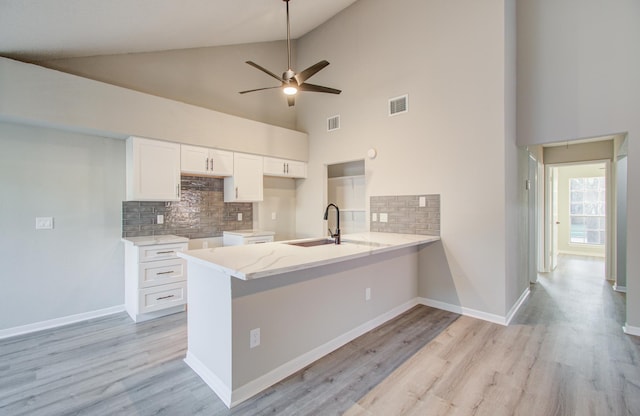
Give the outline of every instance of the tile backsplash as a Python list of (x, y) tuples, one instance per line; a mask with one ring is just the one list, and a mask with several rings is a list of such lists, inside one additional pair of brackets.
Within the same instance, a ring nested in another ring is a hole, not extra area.
[[(122, 237), (128, 237), (172, 234), (192, 238), (222, 237), (223, 231), (246, 229), (253, 229), (253, 203), (225, 203), (223, 194), (224, 180), (220, 178), (213, 178), (190, 176), (181, 176), (181, 200), (177, 202), (166, 202), (124, 201), (122, 211)], [(164, 215), (164, 224), (157, 224), (157, 215)], [(238, 213), (242, 213), (242, 220), (238, 222)]]
[[(374, 196), (370, 197), (370, 211), (372, 216), (370, 219), (370, 231), (375, 232), (385, 232), (428, 235), (440, 235), (440, 194), (426, 195), (390, 196)], [(425, 207), (419, 207), (420, 197), (425, 197)], [(381, 214), (387, 214), (387, 222), (381, 222)], [(373, 221), (373, 214), (377, 216), (377, 221)]]

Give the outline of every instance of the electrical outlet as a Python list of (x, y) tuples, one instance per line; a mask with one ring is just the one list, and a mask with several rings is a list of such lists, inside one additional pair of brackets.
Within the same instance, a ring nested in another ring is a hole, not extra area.
[(371, 288), (366, 288), (365, 291), (365, 301), (367, 301), (371, 300)]
[(242, 221), (243, 215), (242, 213), (238, 213), (237, 215), (237, 219), (238, 221)]
[(260, 328), (255, 328), (250, 331), (250, 348), (254, 348), (260, 345)]
[(271, 214), (271, 218), (272, 220), (276, 220), (277, 218), (277, 214), (276, 212), (272, 212)]
[(53, 229), (53, 217), (36, 217), (35, 222), (35, 230)]
[(372, 213), (372, 222), (377, 222), (378, 218), (377, 213)]
[(426, 207), (426, 197), (424, 196), (420, 196), (419, 199), (419, 207)]
[(160, 214), (158, 214), (157, 217), (157, 224), (163, 224), (164, 222), (164, 215)]
[(380, 222), (385, 223), (389, 222), (388, 221), (388, 214), (386, 213), (381, 213), (379, 214), (380, 218)]
[(204, 249), (208, 248), (208, 241), (203, 241), (202, 246), (203, 250)]

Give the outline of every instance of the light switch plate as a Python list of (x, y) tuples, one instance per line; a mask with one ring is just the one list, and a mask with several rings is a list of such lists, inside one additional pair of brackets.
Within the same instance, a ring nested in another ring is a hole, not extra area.
[(238, 221), (242, 221), (243, 215), (242, 213), (238, 213), (237, 215), (237, 219)]
[(53, 229), (53, 217), (36, 217), (35, 222), (35, 229), (38, 230)]
[(389, 222), (388, 221), (388, 214), (386, 213), (380, 213), (380, 222), (385, 223)]
[(160, 214), (158, 214), (157, 217), (157, 224), (163, 224), (164, 222), (164, 215)]
[(260, 345), (260, 328), (257, 328), (250, 330), (250, 348), (254, 348)]

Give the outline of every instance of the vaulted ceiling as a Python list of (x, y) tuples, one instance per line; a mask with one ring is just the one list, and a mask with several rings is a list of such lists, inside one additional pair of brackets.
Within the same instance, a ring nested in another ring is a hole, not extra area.
[[(237, 44), (281, 40), (286, 38), (285, 3), (281, 0), (30, 0), (0, 0), (0, 55), (28, 61), (48, 60), (60, 58), (144, 52)], [(296, 39), (312, 30), (357, 0), (290, 0), (292, 38)]]

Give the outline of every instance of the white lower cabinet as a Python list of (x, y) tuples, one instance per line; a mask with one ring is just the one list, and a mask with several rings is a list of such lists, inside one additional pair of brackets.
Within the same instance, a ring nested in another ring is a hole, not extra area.
[(182, 259), (177, 257), (177, 253), (187, 249), (188, 242), (142, 245), (138, 245), (125, 238), (125, 306), (128, 313), (135, 322), (139, 322), (178, 312), (183, 311), (187, 302), (187, 283), (186, 262)]

